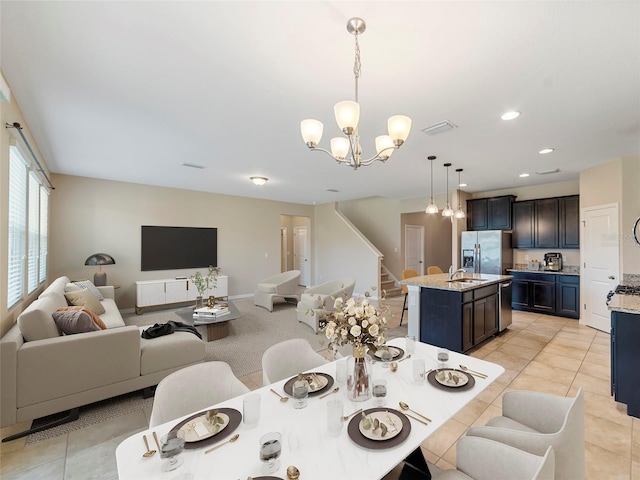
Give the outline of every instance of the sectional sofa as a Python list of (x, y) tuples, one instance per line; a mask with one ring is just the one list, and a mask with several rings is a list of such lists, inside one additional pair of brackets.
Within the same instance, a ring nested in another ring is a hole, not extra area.
[(98, 316), (106, 328), (77, 334), (62, 334), (53, 317), (54, 312), (68, 305), (65, 293), (81, 289), (66, 277), (59, 277), (39, 297), (20, 314), (16, 323), (0, 340), (0, 425), (5, 426), (77, 408), (84, 405), (155, 385), (167, 375), (186, 366), (205, 361), (205, 343), (192, 333), (179, 332), (153, 339), (141, 339), (141, 331), (146, 327), (126, 326), (114, 300), (114, 287), (96, 287), (103, 299), (98, 301), (105, 311)]

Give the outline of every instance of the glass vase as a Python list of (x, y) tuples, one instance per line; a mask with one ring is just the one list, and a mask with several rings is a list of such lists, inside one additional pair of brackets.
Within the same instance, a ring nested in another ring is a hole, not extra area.
[(353, 355), (348, 358), (348, 363), (347, 370), (348, 374), (347, 381), (347, 387), (348, 391), (347, 396), (349, 400), (358, 402), (367, 400), (372, 397), (371, 384), (371, 373), (372, 369), (371, 360), (365, 353), (365, 346), (353, 346)]
[(199, 309), (203, 308), (203, 297), (199, 295), (199, 296), (196, 297), (196, 300), (195, 309)]

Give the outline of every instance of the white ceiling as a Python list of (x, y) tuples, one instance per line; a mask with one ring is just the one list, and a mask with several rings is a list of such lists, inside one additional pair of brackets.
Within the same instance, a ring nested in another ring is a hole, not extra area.
[[(436, 155), (434, 193), (445, 192), (445, 162), (451, 162), (450, 186), (458, 184), (454, 168), (464, 168), (465, 191), (475, 192), (576, 179), (580, 170), (624, 156), (640, 153), (640, 1), (349, 2), (93, 1), (1, 1), (1, 67), (50, 170), (59, 173), (307, 204), (380, 195), (397, 199), (429, 195), (428, 155)], [(300, 136), (299, 121), (314, 117), (325, 123), (324, 148), (339, 132), (332, 115), (334, 102), (354, 98), (353, 37), (346, 30), (346, 21), (355, 15), (366, 19), (368, 29), (360, 38), (363, 74), (360, 80), (361, 138), (365, 156), (373, 152), (373, 137), (385, 133), (387, 117), (400, 113), (410, 116), (414, 123), (407, 143), (386, 162), (355, 170), (339, 165), (322, 152), (309, 152)], [(432, 137), (420, 130), (445, 119), (459, 125), (457, 129)], [(506, 123), (499, 118), (506, 110), (522, 111), (521, 118)], [(248, 181), (253, 174), (270, 178), (261, 188)], [(205, 165), (204, 171), (181, 166), (181, 162)], [(557, 169), (561, 173), (541, 176), (533, 172)], [(552, 155), (537, 154), (544, 147), (556, 148)], [(533, 173), (529, 178), (519, 178), (521, 172)]]

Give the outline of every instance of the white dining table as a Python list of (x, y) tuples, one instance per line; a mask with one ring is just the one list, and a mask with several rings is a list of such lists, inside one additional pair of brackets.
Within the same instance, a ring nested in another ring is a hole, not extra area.
[[(426, 370), (437, 368), (437, 347), (417, 342), (411, 359), (399, 362), (397, 371), (393, 372), (378, 361), (372, 365), (372, 378), (386, 378), (388, 389), (385, 408), (401, 411), (398, 402), (403, 401), (412, 409), (432, 419), (428, 426), (410, 418), (411, 428), (408, 438), (398, 445), (387, 449), (370, 449), (359, 446), (348, 436), (346, 420), (339, 435), (334, 437), (328, 432), (326, 419), (327, 402), (332, 399), (343, 399), (345, 415), (362, 408), (366, 409), (375, 407), (373, 398), (363, 402), (347, 401), (347, 385), (335, 382), (332, 388), (340, 387), (340, 391), (324, 398), (310, 396), (306, 408), (295, 409), (293, 399), (283, 403), (269, 388), (285, 396), (283, 387), (287, 379), (253, 391), (261, 395), (261, 414), (257, 427), (248, 428), (241, 422), (234, 433), (240, 434), (238, 440), (227, 444), (209, 454), (203, 453), (209, 448), (229, 439), (231, 435), (200, 448), (186, 449), (182, 453), (184, 464), (172, 472), (162, 472), (160, 454), (144, 459), (143, 433), (154, 446), (152, 431), (161, 437), (189, 415), (128, 437), (117, 447), (116, 454), (119, 480), (162, 479), (170, 480), (182, 473), (190, 473), (192, 479), (246, 480), (248, 476), (257, 477), (264, 475), (259, 457), (259, 438), (267, 432), (276, 431), (282, 433), (282, 450), (279, 469), (270, 476), (287, 479), (286, 470), (289, 465), (294, 465), (300, 470), (300, 480), (330, 479), (371, 480), (380, 479), (391, 470), (448, 420), (478, 395), (505, 371), (500, 365), (451, 351), (447, 367), (458, 369), (460, 364), (487, 375), (487, 379), (474, 377), (475, 383), (472, 388), (464, 390), (438, 388), (426, 381), (417, 382), (413, 381), (413, 359), (425, 360)], [(207, 408), (232, 408), (242, 412), (244, 394)], [(312, 370), (336, 377), (336, 362), (331, 362)], [(406, 350), (406, 339), (399, 338), (388, 342), (393, 346)], [(215, 382), (215, 378), (202, 380)], [(178, 394), (188, 395), (187, 391)]]

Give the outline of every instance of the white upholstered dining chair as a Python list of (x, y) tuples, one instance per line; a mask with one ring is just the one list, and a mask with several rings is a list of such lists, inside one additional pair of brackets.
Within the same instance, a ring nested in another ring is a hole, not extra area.
[(264, 353), (262, 358), (263, 378), (263, 385), (265, 386), (319, 366), (329, 362), (325, 358), (314, 350), (306, 339), (297, 338), (283, 341), (268, 348)]
[(195, 413), (223, 401), (251, 391), (241, 381), (236, 378), (228, 364), (220, 361), (212, 361), (189, 366), (175, 372), (162, 379), (156, 389), (149, 425), (150, 428), (191, 413)]
[(543, 455), (549, 446), (553, 447), (555, 455), (555, 478), (565, 480), (584, 480), (585, 472), (584, 418), (584, 395), (581, 387), (575, 397), (564, 397), (539, 392), (525, 391), (512, 391), (504, 394), (502, 400), (502, 416), (494, 417), (484, 426), (470, 428), (466, 435), (482, 437), (503, 443), (536, 455)]

